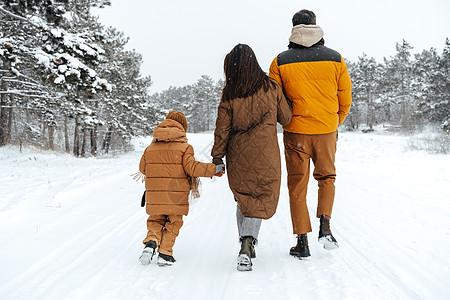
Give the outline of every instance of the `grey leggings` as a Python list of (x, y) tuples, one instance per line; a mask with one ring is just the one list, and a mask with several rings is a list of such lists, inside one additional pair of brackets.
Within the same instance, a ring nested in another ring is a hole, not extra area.
[(239, 235), (240, 237), (251, 236), (257, 240), (261, 225), (262, 219), (244, 217), (241, 213), (238, 205), (237, 204), (236, 214), (237, 220), (237, 224)]

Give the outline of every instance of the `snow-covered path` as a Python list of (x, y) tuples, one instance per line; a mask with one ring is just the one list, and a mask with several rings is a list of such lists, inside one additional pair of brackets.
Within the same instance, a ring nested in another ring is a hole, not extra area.
[[(312, 260), (301, 261), (288, 256), (288, 250), (295, 242), (291, 227), (286, 182), (284, 174), (278, 211), (272, 219), (263, 222), (253, 272), (237, 272), (235, 260), (239, 249), (235, 219), (235, 205), (225, 178), (202, 179), (202, 197), (192, 205), (174, 249), (176, 264), (169, 268), (140, 265), (138, 258), (143, 247), (141, 241), (145, 235), (146, 213), (139, 205), (144, 184), (134, 182), (129, 175), (137, 171), (142, 149), (122, 156), (96, 159), (76, 159), (65, 154), (34, 153), (28, 148), (21, 155), (16, 148), (0, 148), (0, 299), (294, 299), (450, 299), (450, 156), (432, 155), (421, 152), (405, 152), (406, 137), (355, 133), (340, 133), (338, 142), (336, 196), (331, 229), (340, 243), (340, 249), (331, 252), (324, 250), (317, 241), (318, 221), (313, 217), (313, 232), (309, 236)], [(196, 151), (197, 160), (207, 161), (212, 139), (212, 134), (198, 134), (188, 136)], [(311, 179), (308, 199), (311, 217), (315, 215), (317, 183)]]

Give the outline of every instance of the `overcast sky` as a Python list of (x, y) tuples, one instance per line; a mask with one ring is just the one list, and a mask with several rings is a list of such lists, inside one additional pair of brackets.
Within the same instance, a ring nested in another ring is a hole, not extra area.
[(372, 1), (350, 0), (292, 1), (280, 0), (151, 0), (112, 0), (112, 6), (97, 11), (103, 24), (114, 26), (131, 38), (128, 47), (143, 55), (144, 62), (142, 68), (143, 75), (150, 75), (153, 82), (151, 93), (161, 91), (173, 86), (182, 86), (194, 83), (203, 75), (210, 75), (214, 80), (223, 79), (223, 58), (238, 43), (248, 44), (255, 52), (262, 68), (267, 72), (273, 57), (286, 49), (292, 26), (291, 20), (294, 13), (305, 8), (315, 12), (318, 24), (324, 31), (325, 45), (338, 51), (348, 60), (355, 61), (364, 53), (380, 62), (383, 58), (395, 55), (395, 44), (405, 39), (414, 47), (412, 54), (435, 47), (441, 54), (446, 37), (450, 37), (450, 0), (382, 0)]

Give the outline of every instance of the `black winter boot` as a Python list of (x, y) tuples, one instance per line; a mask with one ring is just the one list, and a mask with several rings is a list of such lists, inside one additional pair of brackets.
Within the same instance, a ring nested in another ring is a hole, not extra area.
[(289, 254), (293, 256), (297, 257), (302, 260), (307, 260), (311, 257), (308, 245), (307, 235), (306, 234), (302, 234), (299, 236), (297, 236), (297, 245), (291, 248)]
[(155, 241), (150, 241), (145, 244), (145, 247), (142, 254), (139, 259), (139, 260), (142, 264), (146, 265), (150, 264), (153, 257), (155, 253), (155, 250), (157, 246)]
[[(256, 258), (255, 246), (257, 243), (257, 239), (256, 239), (252, 237), (250, 238), (252, 238), (252, 242), (250, 248), (250, 257), (253, 258), (251, 259)], [(245, 237), (241, 237), (240, 236), (239, 241), (241, 244), (242, 242), (244, 238)]]
[(161, 267), (164, 266), (170, 266), (174, 264), (175, 262), (175, 260), (173, 256), (160, 253), (159, 253), (157, 265)]
[(252, 243), (250, 248), (250, 252), (251, 256), (249, 256), (253, 259), (256, 258), (256, 254), (255, 250), (256, 240), (254, 239), (252, 239)]
[(324, 217), (326, 216), (322, 215), (321, 214), (320, 219), (319, 238), (318, 236), (319, 243), (323, 244), (324, 249), (329, 250), (340, 248), (330, 229), (330, 220)]
[(241, 249), (239, 253), (239, 255), (237, 259), (237, 270), (240, 271), (252, 271), (252, 260), (251, 262), (252, 254), (252, 250), (253, 252), (253, 256), (255, 256), (254, 252), (253, 237), (249, 236), (246, 236), (241, 238)]

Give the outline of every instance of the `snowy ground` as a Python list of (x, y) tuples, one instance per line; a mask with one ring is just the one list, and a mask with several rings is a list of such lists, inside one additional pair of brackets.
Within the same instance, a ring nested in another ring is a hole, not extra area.
[[(236, 272), (236, 258), (239, 248), (235, 218), (235, 205), (225, 177), (202, 181), (202, 197), (192, 205), (174, 249), (177, 262), (173, 267), (160, 268), (155, 265), (143, 266), (138, 261), (145, 232), (146, 213), (139, 205), (144, 184), (133, 182), (129, 174), (136, 173), (143, 146), (136, 151), (122, 156), (93, 159), (76, 159), (68, 155), (26, 150), (19, 154), (18, 148), (0, 147), (0, 299), (286, 299), (450, 299), (450, 156), (405, 151), (407, 139), (399, 136), (355, 133), (339, 133), (337, 164), (338, 176), (332, 228), (341, 248), (328, 253), (317, 241), (318, 223), (315, 218), (310, 236), (311, 261), (301, 261), (288, 256), (288, 250), (295, 242), (291, 227), (286, 182), (284, 174), (279, 206), (274, 218), (263, 222), (253, 272)], [(189, 135), (199, 160), (208, 161), (212, 134)], [(309, 188), (310, 215), (314, 217), (317, 195), (316, 182), (312, 179)]]

